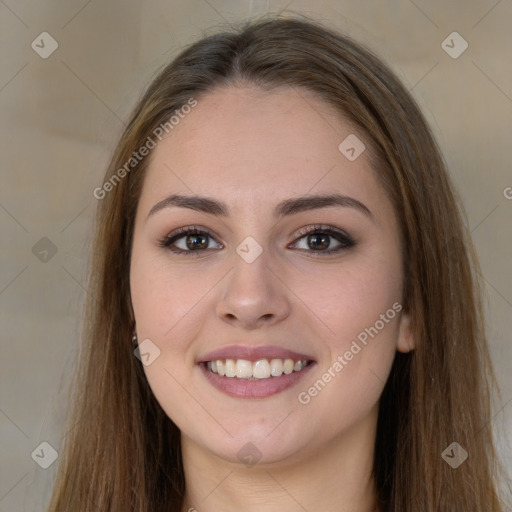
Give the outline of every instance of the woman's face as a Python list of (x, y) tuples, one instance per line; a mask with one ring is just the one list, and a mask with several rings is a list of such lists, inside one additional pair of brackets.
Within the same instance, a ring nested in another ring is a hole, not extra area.
[[(364, 428), (370, 432), (375, 424), (378, 402), (397, 350), (407, 351), (411, 343), (406, 315), (401, 311), (402, 265), (398, 225), (391, 203), (371, 171), (362, 143), (368, 143), (328, 105), (307, 90), (284, 87), (273, 91), (229, 86), (202, 97), (152, 152), (137, 211), (132, 252), (130, 283), (137, 330), (146, 376), (158, 402), (192, 445), (231, 462), (297, 460), (349, 437)], [(190, 226), (191, 234), (175, 232)]]

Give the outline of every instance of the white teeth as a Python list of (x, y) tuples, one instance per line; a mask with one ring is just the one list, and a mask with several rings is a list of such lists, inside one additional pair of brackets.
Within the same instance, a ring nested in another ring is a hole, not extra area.
[(270, 363), (270, 374), (275, 377), (280, 376), (283, 372), (283, 361), (280, 359), (272, 359)]
[(294, 364), (293, 360), (289, 359), (287, 359), (284, 361), (283, 370), (285, 374), (290, 374), (293, 372)]
[(239, 378), (249, 378), (253, 376), (253, 366), (251, 362), (246, 360), (241, 360), (241, 359), (236, 361), (235, 370), (236, 368), (236, 376)]
[(269, 362), (265, 359), (257, 361), (253, 364), (253, 377), (257, 379), (264, 379), (269, 378), (271, 374)]
[(235, 366), (235, 360), (231, 359), (227, 359), (225, 363), (225, 376), (228, 377), (235, 377), (236, 373)]
[(308, 363), (308, 361), (295, 361), (291, 359), (273, 359), (269, 362), (266, 358), (253, 362), (242, 359), (227, 359), (223, 360), (208, 361), (206, 365), (209, 370), (214, 373), (231, 378), (235, 377), (243, 379), (253, 380), (266, 379), (272, 377), (278, 377), (284, 374), (288, 375), (294, 372), (300, 372)]

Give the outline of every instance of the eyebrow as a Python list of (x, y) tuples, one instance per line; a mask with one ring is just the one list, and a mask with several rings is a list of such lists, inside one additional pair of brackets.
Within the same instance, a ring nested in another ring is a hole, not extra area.
[[(274, 217), (281, 217), (288, 216), (303, 212), (334, 206), (354, 208), (374, 221), (373, 215), (369, 209), (361, 202), (351, 197), (338, 194), (329, 194), (327, 195), (313, 195), (287, 199), (278, 204), (274, 209)], [(153, 215), (157, 212), (170, 207), (182, 207), (209, 214), (224, 217), (229, 217), (229, 207), (223, 202), (210, 198), (202, 196), (188, 196), (172, 194), (153, 206), (149, 212), (147, 218)]]

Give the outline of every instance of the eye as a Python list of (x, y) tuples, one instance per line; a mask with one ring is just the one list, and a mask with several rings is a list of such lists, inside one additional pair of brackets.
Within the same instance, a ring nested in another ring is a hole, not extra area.
[(313, 228), (303, 228), (299, 233), (300, 237), (291, 247), (309, 252), (318, 253), (314, 256), (321, 256), (341, 252), (355, 246), (355, 243), (349, 235), (342, 231), (329, 226), (314, 225)]
[[(298, 249), (302, 251), (317, 253), (315, 256), (321, 256), (341, 252), (355, 246), (355, 243), (349, 235), (342, 231), (329, 226), (314, 225), (316, 226), (304, 228), (298, 232), (299, 238), (289, 247)], [(211, 249), (211, 241), (218, 245), (212, 249), (222, 249), (224, 246), (218, 242), (214, 242), (212, 234), (208, 230), (199, 228), (195, 226), (188, 226), (179, 229), (159, 241), (159, 245), (170, 250), (175, 253), (185, 255), (196, 255)]]
[[(170, 250), (175, 253), (186, 255), (196, 255), (201, 252), (203, 252), (207, 249), (211, 249), (210, 243), (214, 237), (206, 230), (200, 229), (195, 226), (188, 226), (177, 230), (159, 241), (159, 245)], [(218, 244), (219, 248), (223, 248), (222, 244)]]

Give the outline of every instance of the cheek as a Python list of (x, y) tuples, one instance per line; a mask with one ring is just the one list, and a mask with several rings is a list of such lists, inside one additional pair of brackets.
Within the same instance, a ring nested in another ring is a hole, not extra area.
[(369, 335), (365, 343), (360, 342), (357, 338), (341, 343), (338, 350), (333, 350), (333, 355), (331, 363), (320, 370), (316, 380), (303, 389), (303, 393), (299, 398), (300, 403), (306, 408), (310, 408), (310, 415), (322, 415), (322, 411), (330, 411), (323, 416), (325, 422), (323, 426), (327, 431), (338, 432), (348, 429), (368, 415), (369, 411), (377, 405), (387, 380), (395, 356), (396, 330), (397, 320), (392, 324), (391, 322), (376, 334)]
[[(150, 365), (143, 368), (149, 385), (155, 398), (167, 415), (177, 426), (180, 430), (184, 430), (190, 435), (195, 437), (201, 434), (201, 426), (211, 418), (205, 417), (205, 410), (202, 406), (202, 401), (194, 398), (195, 392), (190, 393), (184, 370), (182, 365), (173, 365), (172, 361), (177, 358), (169, 350), (164, 349), (159, 357)], [(205, 418), (198, 422), (196, 418)]]
[(319, 370), (320, 379), (306, 384), (302, 390), (305, 394), (301, 403), (315, 411), (329, 410), (333, 413), (327, 421), (332, 423), (332, 429), (339, 427), (339, 422), (351, 421), (366, 414), (377, 402), (382, 392), (394, 359), (399, 331), (401, 304), (401, 275), (399, 259), (390, 254), (379, 257), (358, 258), (323, 277), (317, 276), (315, 285), (311, 287), (311, 279), (305, 279), (298, 294), (308, 298), (307, 304), (321, 321), (315, 323), (327, 326), (322, 337), (329, 352), (329, 358)]
[(182, 383), (187, 382), (188, 366), (185, 362), (189, 340), (195, 339), (200, 322), (198, 317), (201, 313), (201, 298), (205, 289), (196, 285), (195, 278), (191, 278), (184, 272), (171, 271), (164, 258), (154, 256), (154, 252), (144, 247), (138, 247), (134, 244), (130, 273), (130, 283), (132, 302), (136, 320), (139, 341), (149, 339), (157, 348), (159, 355), (143, 367), (148, 383), (156, 399), (169, 416), (180, 428), (185, 427), (179, 422), (187, 415), (183, 414), (185, 408), (191, 405)]
[[(390, 253), (365, 257), (356, 256), (329, 268), (312, 273), (305, 270), (299, 275), (288, 277), (294, 281), (293, 289), (303, 300), (305, 311), (311, 313), (310, 318), (320, 328), (319, 335), (324, 338), (333, 356), (348, 349), (352, 340), (378, 322), (378, 330), (386, 333), (385, 339), (388, 345), (395, 342), (398, 331), (397, 311), (392, 306), (401, 300), (401, 286), (402, 280), (399, 259)], [(385, 320), (380, 320), (383, 314)]]
[(325, 320), (336, 334), (325, 338), (330, 350), (330, 360), (320, 369), (315, 381), (307, 383), (307, 387), (303, 387), (302, 403), (314, 415), (321, 414), (321, 411), (328, 410), (323, 427), (333, 433), (346, 429), (363, 418), (377, 405), (388, 377), (396, 352), (396, 347), (399, 331), (401, 304), (401, 287), (400, 274), (392, 265), (376, 266), (372, 272), (367, 271), (341, 275), (330, 284), (339, 290), (330, 295), (328, 300), (323, 300)]
[[(197, 313), (197, 307), (206, 291), (213, 285), (214, 281), (201, 273), (194, 273), (184, 272), (177, 268), (171, 268), (165, 256), (155, 254), (147, 249), (134, 247), (132, 258), (130, 277), (130, 286), (133, 306), (137, 323), (137, 331), (146, 337), (153, 338), (161, 344), (175, 338), (174, 333), (185, 325), (195, 324), (192, 319)], [(186, 318), (188, 322), (181, 322)]]

